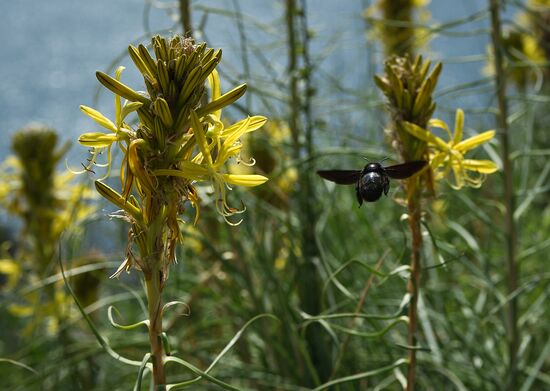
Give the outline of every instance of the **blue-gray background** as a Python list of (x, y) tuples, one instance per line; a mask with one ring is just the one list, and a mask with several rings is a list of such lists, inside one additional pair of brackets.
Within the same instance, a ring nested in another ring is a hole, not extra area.
[[(64, 0), (44, 1), (30, 0), (4, 1), (0, 2), (0, 13), (3, 17), (0, 26), (1, 51), (0, 62), (1, 87), (0, 92), (0, 157), (5, 157), (9, 150), (10, 134), (31, 121), (39, 121), (57, 129), (64, 139), (75, 139), (81, 132), (99, 130), (77, 109), (80, 104), (93, 105), (98, 85), (94, 75), (95, 70), (106, 70), (118, 56), (121, 64), (127, 65), (127, 70), (123, 76), (125, 82), (138, 88), (140, 84), (137, 75), (126, 58), (121, 57), (129, 42), (145, 42), (144, 14), (148, 17), (150, 31), (170, 30), (178, 33), (180, 25), (164, 10), (154, 7), (147, 11), (145, 0), (104, 0), (86, 1)], [(316, 32), (311, 52), (316, 53), (331, 47), (321, 65), (322, 69), (351, 89), (359, 87), (372, 88), (372, 84), (366, 74), (367, 55), (365, 49), (365, 24), (360, 15), (367, 2), (358, 0), (336, 1), (309, 1), (310, 28)], [(427, 53), (433, 58), (447, 61), (439, 86), (440, 90), (462, 83), (482, 78), (483, 60), (461, 62), (462, 56), (483, 55), (488, 41), (488, 35), (481, 34), (471, 37), (434, 36)], [(242, 11), (265, 25), (265, 34), (248, 17), (243, 20), (247, 27), (249, 45), (260, 49), (264, 43), (268, 59), (279, 74), (284, 77), (285, 31), (282, 2), (271, 0), (246, 0), (238, 2)], [(212, 13), (206, 20), (205, 32), (211, 46), (223, 48), (228, 71), (240, 82), (247, 82), (245, 74), (237, 74), (240, 66), (239, 40), (234, 18)], [(432, 23), (442, 23), (469, 15), (487, 7), (482, 0), (437, 0), (428, 5)], [(314, 110), (326, 121), (336, 121), (337, 106), (346, 99), (326, 90)], [(209, 0), (192, 3), (196, 10), (194, 22), (199, 23), (204, 11), (200, 7), (210, 7), (234, 11), (235, 2), (228, 0)], [(112, 113), (112, 95), (103, 93), (99, 97), (98, 109), (107, 113)], [(362, 120), (360, 104), (343, 111), (360, 128)], [(86, 152), (75, 145), (70, 155), (70, 163), (77, 166)], [(488, 26), (486, 19), (457, 28), (453, 31), (470, 31)], [(480, 105), (479, 97), (461, 97), (464, 106), (474, 108)], [(162, 6), (170, 3), (156, 2)], [(257, 75), (261, 72), (252, 70)]]

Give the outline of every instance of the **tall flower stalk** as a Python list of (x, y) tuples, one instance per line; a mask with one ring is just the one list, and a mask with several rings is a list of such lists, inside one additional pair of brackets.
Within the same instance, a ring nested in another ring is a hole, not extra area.
[(495, 84), (498, 106), (498, 110), (496, 119), (500, 134), (500, 140), (502, 147), (502, 155), (504, 182), (505, 225), (506, 239), (507, 277), (508, 293), (510, 297), (508, 308), (507, 321), (509, 363), (507, 390), (515, 390), (517, 386), (517, 358), (519, 346), (518, 313), (518, 298), (514, 295), (519, 287), (519, 266), (516, 258), (517, 246), (517, 230), (514, 218), (515, 204), (512, 161), (510, 157), (510, 143), (508, 123), (508, 107), (506, 95), (506, 77), (503, 66), (502, 28), (500, 18), (500, 3), (496, 0), (489, 0), (491, 16), (491, 35), (494, 54)]
[[(102, 152), (106, 151), (108, 160), (104, 165), (111, 166), (110, 154), (113, 143), (119, 147), (123, 155), (120, 171), (121, 191), (117, 191), (101, 181), (95, 181), (97, 191), (122, 211), (114, 214), (130, 223), (129, 240), (125, 259), (113, 276), (117, 276), (133, 267), (143, 273), (148, 303), (148, 324), (154, 383), (157, 388), (166, 386), (164, 339), (162, 325), (163, 306), (162, 293), (168, 278), (170, 265), (176, 261), (176, 245), (184, 241), (182, 227), (186, 222), (183, 214), (190, 205), (195, 209), (195, 223), (199, 217), (201, 201), (197, 187), (198, 182), (207, 182), (211, 184), (216, 209), (225, 221), (234, 226), (240, 222), (231, 219), (245, 210), (229, 206), (226, 196), (232, 185), (251, 187), (264, 183), (268, 178), (252, 174), (245, 175), (231, 174), (225, 167), (228, 161), (246, 164), (255, 163), (240, 161), (241, 139), (244, 134), (259, 129), (267, 120), (261, 116), (248, 117), (230, 126), (225, 126), (221, 118), (222, 108), (232, 103), (244, 94), (247, 85), (240, 85), (222, 96), (219, 77), (215, 69), (221, 59), (221, 50), (208, 49), (205, 44), (196, 45), (193, 40), (177, 36), (167, 39), (157, 36), (152, 39), (153, 58), (144, 45), (129, 46), (129, 55), (144, 78), (146, 92), (138, 92), (120, 82), (122, 67), (118, 68), (114, 78), (101, 72), (96, 73), (100, 83), (115, 94), (115, 121), (110, 120), (94, 109), (82, 105), (81, 110), (110, 133), (91, 132), (82, 134), (79, 139), (80, 144), (91, 148), (90, 163), (86, 169), (91, 170)], [(136, 112), (139, 120), (137, 126), (131, 126), (125, 119), (131, 112)], [(210, 102), (203, 100), (206, 80), (210, 86)]]
[(396, 56), (413, 55), (427, 42), (429, 35), (426, 31), (419, 27), (419, 23), (425, 22), (430, 16), (425, 6), (430, 2), (423, 0), (377, 0), (365, 10), (364, 16), (372, 26), (376, 37), (381, 40), (386, 56), (398, 55)]
[[(317, 203), (312, 180), (313, 171), (311, 165), (314, 148), (313, 136), (314, 122), (312, 116), (311, 102), (315, 90), (311, 82), (312, 64), (309, 55), (309, 42), (311, 38), (307, 20), (307, 0), (286, 0), (286, 24), (287, 30), (289, 89), (289, 118), (288, 122), (292, 138), (292, 156), (296, 162), (303, 161), (304, 163), (298, 171), (297, 186), (292, 196), (298, 210), (300, 246), (301, 254), (296, 254), (299, 275), (309, 276), (298, 285), (298, 293), (301, 309), (308, 314), (317, 315), (322, 311), (322, 282), (318, 262), (320, 256), (315, 236), (315, 228), (317, 217), (316, 207)], [(305, 332), (308, 358), (314, 368), (304, 380), (304, 384), (311, 387), (327, 380), (332, 370), (331, 349), (329, 340), (321, 325), (313, 324)]]
[[(411, 391), (415, 389), (417, 366), (416, 352), (418, 347), (418, 300), (420, 295), (422, 270), (421, 263), (422, 234), (421, 229), (423, 188), (434, 194), (434, 181), (447, 180), (452, 188), (457, 190), (467, 186), (476, 188), (480, 187), (487, 175), (496, 172), (498, 168), (494, 161), (465, 158), (467, 153), (494, 138), (496, 132), (492, 129), (464, 139), (464, 112), (457, 108), (453, 133), (444, 121), (432, 117), (436, 106), (431, 96), (442, 68), (439, 63), (430, 71), (430, 62), (419, 57), (413, 62), (407, 57), (396, 57), (386, 61), (385, 76), (374, 78), (377, 84), (387, 98), (392, 121), (389, 131), (391, 142), (404, 161), (421, 159), (429, 162), (428, 169), (419, 175), (409, 178), (406, 182), (406, 198), (411, 244), (410, 279), (408, 285), (409, 300), (408, 313), (408, 331), (409, 363), (407, 377), (407, 390)], [(433, 133), (432, 128), (438, 128), (448, 135), (447, 142)]]
[[(437, 64), (430, 73), (430, 62), (422, 60), (420, 56), (413, 61), (408, 56), (390, 58), (385, 65), (385, 73), (382, 77), (376, 76), (375, 81), (388, 100), (388, 105), (391, 117), (391, 122), (389, 133), (392, 145), (399, 153), (403, 161), (428, 160), (428, 143), (424, 140), (417, 138), (408, 132), (405, 127), (405, 122), (414, 124), (420, 128), (426, 128), (435, 108), (432, 96), (441, 68), (441, 64)], [(420, 289), (422, 236), (421, 232), (422, 198), (420, 182), (425, 182), (428, 189), (433, 190), (433, 180), (428, 169), (424, 174), (411, 177), (405, 182), (409, 229), (411, 237), (410, 279), (408, 285), (410, 300), (408, 308), (408, 330), (409, 362), (407, 381), (407, 391), (413, 391), (414, 387), (416, 374), (416, 354), (418, 321), (417, 306)]]
[[(17, 253), (14, 262), (18, 276), (25, 279), (25, 284), (54, 275), (57, 270), (55, 258), (62, 233), (73, 225), (75, 221), (82, 221), (94, 209), (85, 203), (86, 199), (90, 197), (90, 192), (81, 184), (72, 183), (74, 176), (68, 172), (63, 174), (55, 172), (59, 163), (69, 148), (69, 143), (60, 146), (58, 135), (54, 130), (39, 124), (32, 124), (16, 132), (13, 137), (12, 147), (14, 155), (6, 160), (0, 168), (0, 204), (6, 208), (8, 212), (22, 221), (22, 231)], [(62, 314), (67, 298), (59, 284), (49, 284), (44, 287), (42, 302), (37, 295), (31, 294), (27, 295), (24, 301), (11, 303), (9, 308), (14, 314), (22, 316), (33, 316), (34, 320), (28, 332), (44, 320), (48, 320), (49, 330), (55, 332), (62, 321)]]

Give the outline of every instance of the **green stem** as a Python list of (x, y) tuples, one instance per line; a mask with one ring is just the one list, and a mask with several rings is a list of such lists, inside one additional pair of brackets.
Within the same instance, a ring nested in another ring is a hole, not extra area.
[(191, 19), (190, 0), (179, 0), (180, 16), (184, 37), (193, 37), (193, 31)]
[(153, 368), (153, 375), (155, 390), (165, 390), (166, 379), (164, 365), (165, 354), (162, 341), (162, 316), (161, 312), (162, 304), (162, 294), (161, 279), (160, 262), (156, 262), (156, 265), (150, 273), (145, 274), (145, 281), (147, 292), (149, 319), (149, 337), (151, 349)]
[[(315, 208), (316, 204), (312, 178), (312, 170), (309, 165), (313, 154), (313, 122), (311, 108), (311, 100), (313, 92), (311, 84), (311, 63), (309, 55), (309, 34), (307, 24), (307, 4), (305, 0), (286, 0), (286, 14), (288, 49), (288, 73), (290, 78), (289, 85), (289, 125), (292, 137), (293, 158), (297, 162), (304, 158), (306, 162), (303, 169), (299, 171), (298, 188), (293, 195), (296, 203), (300, 225), (301, 258), (299, 262), (297, 275), (309, 277), (300, 281), (297, 288), (301, 309), (312, 316), (321, 313), (322, 283), (318, 265), (320, 257), (315, 238), (316, 213)], [(304, 384), (310, 387), (315, 387), (327, 380), (332, 370), (331, 346), (323, 327), (317, 323), (307, 328), (305, 335), (308, 357), (304, 359), (311, 362), (315, 372), (310, 371), (303, 380)]]
[(506, 77), (503, 67), (502, 40), (502, 30), (499, 4), (499, 0), (490, 0), (491, 24), (491, 35), (494, 54), (494, 63), (496, 82), (496, 90), (498, 102), (497, 124), (500, 131), (500, 141), (502, 148), (502, 155), (504, 182), (505, 222), (507, 262), (508, 275), (507, 279), (508, 293), (512, 297), (509, 302), (507, 318), (509, 364), (507, 389), (511, 391), (517, 389), (517, 354), (519, 343), (519, 335), (517, 322), (518, 314), (518, 301), (517, 296), (512, 294), (519, 288), (519, 269), (516, 258), (517, 235), (514, 217), (515, 204), (513, 178), (513, 168), (510, 156), (509, 130), (507, 120)]
[(411, 254), (411, 274), (408, 286), (408, 291), (410, 295), (410, 302), (408, 308), (408, 316), (409, 320), (408, 327), (408, 346), (410, 347), (408, 359), (409, 363), (407, 377), (407, 391), (414, 391), (416, 375), (416, 348), (417, 342), (418, 314), (417, 307), (419, 291), (421, 271), (420, 252), (422, 244), (422, 240), (420, 224), (420, 211), (421, 211), (419, 199), (416, 193), (416, 184), (417, 178), (409, 179), (409, 186), (415, 187), (409, 194), (408, 199), (409, 228), (411, 232), (412, 245)]

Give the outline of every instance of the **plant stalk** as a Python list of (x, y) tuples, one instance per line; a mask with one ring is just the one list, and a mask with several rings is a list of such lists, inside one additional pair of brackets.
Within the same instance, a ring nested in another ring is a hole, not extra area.
[(191, 18), (190, 0), (179, 0), (180, 18), (182, 26), (183, 31), (183, 35), (186, 37), (193, 38), (193, 30)]
[[(313, 153), (313, 122), (311, 108), (312, 89), (310, 76), (312, 71), (309, 55), (309, 34), (307, 24), (307, 2), (303, 0), (286, 0), (286, 15), (288, 51), (289, 98), (289, 126), (291, 131), (293, 159), (297, 162), (303, 159), (307, 162), (299, 171), (298, 188), (293, 195), (297, 206), (300, 231), (301, 256), (298, 262), (297, 275), (308, 277), (300, 280), (297, 288), (301, 309), (308, 314), (316, 315), (321, 312), (322, 281), (319, 271), (319, 252), (315, 238), (315, 227), (317, 219), (315, 195), (313, 189), (312, 170), (310, 164)], [(308, 357), (316, 371), (303, 379), (304, 385), (314, 387), (327, 380), (332, 370), (331, 348), (323, 327), (318, 324), (313, 324), (305, 331), (305, 337)]]
[(151, 273), (145, 274), (145, 281), (147, 293), (149, 318), (149, 337), (151, 349), (153, 369), (153, 375), (155, 390), (165, 390), (166, 378), (164, 364), (165, 354), (162, 341), (162, 315), (161, 311), (162, 305), (162, 301), (161, 272), (159, 268), (161, 262), (157, 262)]
[(502, 29), (499, 4), (499, 0), (490, 0), (491, 26), (491, 35), (494, 52), (494, 63), (496, 82), (496, 90), (498, 102), (497, 125), (500, 131), (500, 141), (502, 148), (502, 154), (504, 185), (505, 219), (506, 246), (508, 275), (507, 280), (509, 299), (507, 319), (509, 364), (507, 390), (517, 390), (517, 354), (519, 343), (519, 335), (517, 322), (518, 314), (518, 297), (512, 294), (517, 291), (519, 284), (519, 269), (516, 258), (517, 244), (517, 234), (514, 217), (515, 204), (513, 178), (513, 168), (510, 153), (509, 130), (507, 120), (506, 77), (503, 66), (502, 41)]
[(411, 249), (410, 278), (408, 284), (408, 292), (410, 296), (410, 301), (408, 307), (408, 316), (409, 320), (408, 327), (408, 345), (410, 349), (408, 356), (409, 362), (407, 376), (407, 391), (414, 391), (416, 376), (416, 353), (418, 321), (418, 314), (417, 307), (419, 292), (421, 272), (420, 252), (422, 245), (422, 241), (420, 221), (421, 215), (420, 200), (416, 192), (416, 186), (417, 178), (413, 178), (408, 181), (408, 196), (407, 203), (409, 219), (409, 227), (411, 234)]

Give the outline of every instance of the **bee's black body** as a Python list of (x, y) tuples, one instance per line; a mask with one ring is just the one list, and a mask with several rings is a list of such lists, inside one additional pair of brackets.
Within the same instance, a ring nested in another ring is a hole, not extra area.
[(356, 193), (359, 204), (361, 205), (363, 200), (369, 202), (373, 202), (379, 199), (383, 193), (387, 196), (389, 189), (389, 178), (380, 163), (368, 163), (362, 171), (356, 183)]
[(338, 184), (344, 184), (346, 185), (355, 184), (356, 188), (356, 194), (360, 207), (363, 201), (370, 202), (378, 201), (382, 194), (387, 195), (389, 190), (390, 184), (389, 178), (398, 179), (406, 179), (422, 169), (426, 165), (427, 161), (412, 161), (405, 163), (388, 167), (384, 167), (379, 163), (369, 163), (361, 170), (324, 170), (318, 171), (318, 174), (325, 179), (332, 181)]

